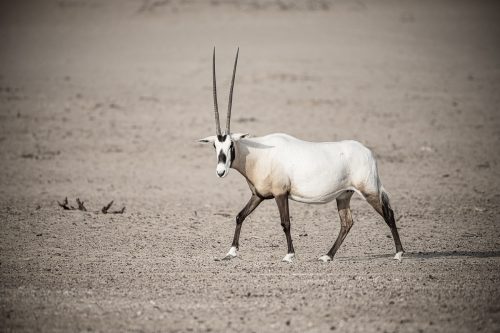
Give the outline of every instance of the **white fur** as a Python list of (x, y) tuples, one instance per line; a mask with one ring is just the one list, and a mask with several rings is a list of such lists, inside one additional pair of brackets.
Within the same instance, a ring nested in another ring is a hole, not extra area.
[(284, 262), (292, 263), (295, 257), (295, 254), (293, 253), (289, 253), (287, 254), (286, 254), (284, 258), (281, 260)]
[(332, 260), (328, 255), (324, 255), (319, 258), (317, 259), (320, 261), (324, 262), (328, 262)]
[(227, 175), (229, 167), (228, 169), (225, 164), (221, 163), (218, 163), (216, 168), (216, 172), (219, 177), (222, 178), (223, 178)]
[(291, 199), (299, 202), (320, 204), (332, 201), (347, 190), (353, 190), (359, 193), (359, 187), (369, 193), (379, 193), (381, 186), (378, 176), (376, 163), (371, 151), (360, 143), (355, 141), (325, 142), (309, 142), (300, 140), (286, 134), (273, 134), (262, 137), (248, 138), (236, 142), (236, 158), (232, 166), (245, 176), (250, 183), (254, 186), (257, 192), (264, 196), (274, 196), (282, 194), (278, 192), (288, 192)]
[(234, 258), (238, 256), (236, 247), (233, 246), (233, 248), (232, 246), (226, 255), (223, 259), (225, 260), (229, 260)]

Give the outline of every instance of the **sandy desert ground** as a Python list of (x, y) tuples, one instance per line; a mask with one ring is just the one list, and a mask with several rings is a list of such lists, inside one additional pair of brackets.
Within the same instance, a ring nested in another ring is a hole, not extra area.
[[(67, 0), (0, 2), (0, 332), (124, 332), (287, 332), (492, 332), (500, 330), (500, 7), (493, 1), (382, 1), (161, 0), (125, 1)], [(234, 98), (232, 130), (257, 136), (282, 131), (309, 141), (358, 140), (371, 148), (377, 157), (382, 181), (391, 194), (405, 251), (403, 263), (393, 262), (394, 245), (384, 221), (358, 196), (351, 201), (355, 224), (333, 262), (324, 264), (315, 260), (331, 247), (340, 227), (335, 203), (314, 206), (291, 202), (292, 232), (298, 259), (292, 265), (280, 262), (287, 249), (275, 202), (267, 200), (244, 222), (239, 260), (218, 261), (230, 248), (235, 216), (251, 195), (245, 181), (235, 170), (222, 180), (215, 176), (216, 161), (212, 148), (197, 144), (196, 139), (214, 134), (211, 87), (211, 51), (217, 45), (219, 99), (223, 118), (236, 46), (241, 48)], [(67, 196), (70, 201), (81, 198), (90, 212), (64, 211), (56, 204)], [(127, 206), (124, 214), (106, 215), (96, 212), (112, 199), (116, 208)]]

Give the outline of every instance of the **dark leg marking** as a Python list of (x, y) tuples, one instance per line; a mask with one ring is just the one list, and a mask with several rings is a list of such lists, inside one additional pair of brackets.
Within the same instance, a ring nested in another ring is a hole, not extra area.
[(390, 205), (389, 199), (386, 193), (384, 191), (380, 197), (375, 194), (367, 194), (363, 193), (365, 197), (372, 207), (383, 217), (386, 224), (390, 227), (391, 231), (395, 244), (396, 252), (404, 252), (400, 239), (395, 220), (393, 211)]
[(353, 221), (350, 208), (350, 200), (354, 192), (350, 191), (344, 195), (336, 200), (340, 219), (341, 223), (341, 228), (338, 236), (334, 244), (330, 250), (327, 255), (331, 258), (333, 258), (339, 248), (349, 232), (353, 224)]
[(239, 213), (236, 218), (236, 226), (233, 240), (232, 245), (238, 249), (239, 247), (239, 240), (241, 228), (242, 224), (246, 217), (252, 213), (258, 206), (263, 200), (263, 199), (258, 196), (254, 194), (252, 194), (252, 196), (246, 205)]
[(381, 196), (382, 200), (382, 204), (383, 216), (386, 223), (390, 228), (395, 244), (396, 248), (396, 252), (404, 252), (404, 250), (402, 246), (397, 228), (394, 216), (394, 213), (390, 206), (389, 199), (386, 193), (384, 191)]
[(296, 253), (294, 251), (290, 230), (289, 206), (288, 203), (288, 194), (284, 194), (275, 197), (276, 202), (280, 213), (281, 225), (286, 236), (288, 250), (288, 254)]

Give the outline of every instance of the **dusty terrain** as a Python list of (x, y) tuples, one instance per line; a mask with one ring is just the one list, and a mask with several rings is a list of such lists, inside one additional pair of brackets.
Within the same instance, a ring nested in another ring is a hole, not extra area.
[[(213, 1), (123, 1), (62, 0), (1, 2), (0, 16), (0, 332), (140, 331), (349, 332), (491, 332), (500, 330), (500, 9), (492, 2), (462, 1)], [(258, 135), (282, 131), (309, 141), (358, 140), (371, 147), (377, 156), (382, 181), (391, 194), (406, 255), (402, 263), (393, 261), (394, 245), (384, 221), (359, 197), (352, 200), (355, 224), (333, 262), (326, 264), (315, 261), (330, 248), (340, 228), (335, 203), (318, 207), (291, 202), (292, 232), (298, 259), (291, 265), (280, 262), (287, 248), (274, 201), (265, 201), (243, 225), (240, 258), (229, 262), (214, 261), (226, 253), (232, 239), (235, 215), (250, 197), (245, 180), (234, 170), (223, 181), (216, 178), (214, 150), (196, 143), (197, 139), (214, 133), (211, 88), (211, 50), (217, 45), (219, 96), (223, 118), (235, 49), (240, 45), (240, 57), (233, 107), (233, 130)], [(88, 209), (97, 211), (112, 199), (117, 207), (126, 206), (126, 214), (106, 215), (92, 212), (64, 211), (56, 204), (67, 196), (73, 202), (80, 197)]]

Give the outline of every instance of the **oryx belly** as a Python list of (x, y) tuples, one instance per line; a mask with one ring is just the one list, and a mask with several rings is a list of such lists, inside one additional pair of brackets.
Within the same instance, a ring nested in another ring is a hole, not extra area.
[(290, 189), (289, 194), (291, 199), (297, 201), (307, 203), (326, 203), (335, 199), (347, 190), (352, 189), (351, 178), (349, 172), (349, 162), (348, 157), (340, 144), (332, 143), (306, 143), (308, 144), (297, 148), (287, 164), (289, 165), (288, 171), (290, 182)]

